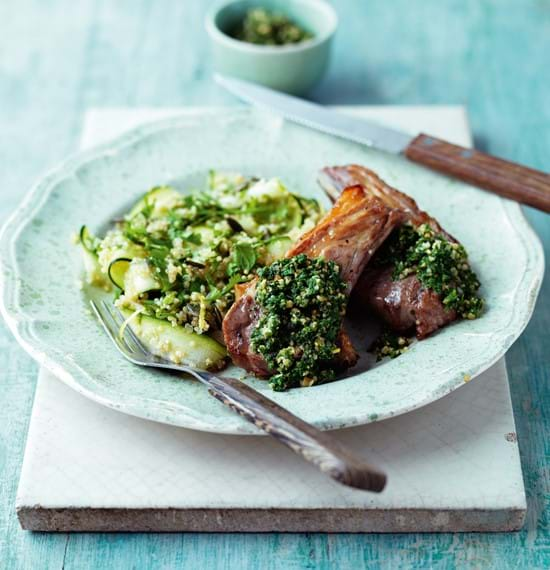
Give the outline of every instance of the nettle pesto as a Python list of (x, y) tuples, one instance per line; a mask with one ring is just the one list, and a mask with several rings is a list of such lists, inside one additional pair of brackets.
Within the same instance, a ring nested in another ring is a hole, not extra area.
[(222, 319), (234, 300), (234, 285), (248, 281), (254, 277), (258, 269), (282, 257), (300, 234), (314, 227), (322, 212), (316, 201), (292, 194), (277, 178), (267, 179), (247, 178), (241, 175), (211, 172), (206, 190), (183, 194), (169, 186), (156, 187), (145, 194), (102, 238), (94, 237), (84, 226), (78, 239), (83, 251), (88, 282), (115, 290), (115, 305), (121, 309), (183, 328), (196, 336), (214, 333), (220, 330)]
[(276, 373), (270, 378), (271, 387), (277, 391), (298, 386), (307, 386), (335, 379), (334, 359), (340, 350), (337, 341), (347, 302), (346, 286), (342, 279), (337, 265), (319, 258), (311, 259), (303, 254), (278, 261), (258, 271), (259, 279), (256, 289), (256, 301), (262, 309), (261, 316), (251, 338), (252, 349), (263, 356), (271, 370)]
[(377, 265), (394, 265), (393, 280), (403, 279), (410, 275), (416, 275), (423, 286), (434, 291), (440, 295), (442, 303), (446, 308), (455, 310), (461, 319), (474, 319), (479, 317), (483, 309), (483, 299), (478, 296), (480, 282), (470, 266), (466, 250), (461, 244), (449, 241), (445, 236), (436, 234), (426, 223), (415, 228), (406, 223), (393, 233), (384, 244), (374, 260)]
[(395, 358), (405, 353), (410, 345), (411, 341), (409, 337), (397, 334), (388, 328), (385, 328), (381, 335), (376, 339), (368, 351), (375, 353), (377, 362), (387, 357), (391, 358)]
[[(373, 260), (374, 265), (382, 266), (393, 265), (392, 280), (400, 280), (415, 274), (423, 286), (434, 291), (440, 295), (441, 302), (446, 309), (456, 311), (458, 317), (464, 319), (474, 319), (479, 317), (483, 310), (483, 300), (478, 294), (480, 282), (470, 266), (466, 250), (461, 244), (449, 241), (445, 236), (436, 234), (426, 223), (415, 228), (408, 223), (393, 232), (380, 249)], [(395, 358), (407, 351), (411, 341), (410, 337), (397, 334), (386, 328), (369, 349), (376, 355), (378, 361), (386, 357)]]
[(299, 26), (283, 14), (260, 8), (255, 8), (249, 10), (243, 20), (233, 31), (231, 35), (236, 39), (250, 43), (262, 45), (284, 45), (297, 43), (313, 38), (312, 34)]

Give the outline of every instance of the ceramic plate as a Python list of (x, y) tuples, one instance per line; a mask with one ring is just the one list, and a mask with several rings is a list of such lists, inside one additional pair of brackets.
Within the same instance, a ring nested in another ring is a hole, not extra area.
[[(415, 343), (404, 357), (376, 364), (365, 354), (368, 332), (355, 330), (357, 346), (363, 354), (360, 364), (339, 382), (274, 394), (265, 382), (252, 378), (245, 380), (293, 412), (324, 430), (363, 424), (403, 413), (438, 399), (481, 373), (502, 356), (526, 325), (533, 310), (543, 271), (542, 246), (525, 220), (518, 205), (414, 165), (405, 160), (289, 124), (278, 118), (244, 109), (182, 117), (142, 127), (105, 145), (71, 158), (37, 184), (4, 227), (0, 240), (2, 310), (6, 321), (24, 348), (37, 360), (78, 392), (104, 405), (132, 415), (189, 428), (232, 434), (258, 433), (255, 428), (224, 407), (196, 382), (133, 366), (118, 355), (88, 309), (87, 298), (92, 292), (77, 287), (82, 273), (80, 254), (70, 237), (84, 223), (100, 234), (115, 214), (124, 211), (139, 195), (154, 185), (172, 182), (182, 187), (203, 185), (208, 169), (229, 170), (266, 177), (279, 176), (294, 191), (328, 202), (316, 184), (316, 174), (322, 166), (354, 162), (363, 164), (379, 173), (387, 182), (411, 195), (467, 247), (472, 263), (481, 280), (488, 308), (481, 319), (453, 324), (427, 340)], [(225, 373), (243, 375), (242, 370), (234, 369)]]

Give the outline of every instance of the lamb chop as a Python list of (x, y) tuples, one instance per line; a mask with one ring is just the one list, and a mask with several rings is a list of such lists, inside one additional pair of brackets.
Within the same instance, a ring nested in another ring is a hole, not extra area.
[(444, 235), (449, 241), (457, 242), (454, 238), (441, 227), (437, 220), (419, 208), (415, 200), (406, 194), (388, 185), (374, 172), (362, 166), (352, 165), (329, 167), (323, 168), (319, 174), (318, 181), (329, 197), (334, 201), (345, 188), (356, 185), (361, 185), (366, 193), (380, 200), (389, 207), (400, 211), (405, 216), (405, 220), (416, 226), (427, 224), (438, 234)]
[[(457, 311), (445, 307), (439, 294), (434, 291), (424, 287), (416, 275), (409, 275), (401, 279), (392, 279), (394, 266), (374, 264), (368, 266), (359, 279), (353, 292), (352, 301), (356, 305), (369, 307), (385, 321), (393, 331), (401, 333), (415, 331), (417, 338), (422, 339), (458, 318)], [(360, 185), (368, 196), (376, 197), (387, 206), (401, 212), (405, 221), (416, 227), (426, 224), (437, 234), (445, 237), (449, 242), (458, 243), (450, 234), (445, 231), (435, 219), (420, 209), (412, 198), (388, 185), (369, 169), (358, 165), (348, 165), (324, 168), (320, 173), (319, 182), (331, 198), (335, 199), (342, 190), (351, 185)]]
[[(315, 228), (303, 235), (287, 254), (287, 259), (304, 253), (309, 258), (323, 257), (326, 261), (333, 261), (340, 269), (340, 275), (350, 293), (369, 260), (395, 227), (404, 221), (404, 215), (378, 198), (366, 193), (361, 185), (355, 185), (347, 188), (340, 194), (333, 207), (319, 222)], [(261, 377), (267, 377), (273, 374), (262, 356), (251, 349), (251, 336), (261, 315), (261, 307), (255, 302), (256, 279), (236, 289), (236, 300), (224, 319), (222, 327), (226, 345), (234, 363)], [(358, 357), (345, 331), (341, 329), (338, 340), (339, 352), (336, 358), (338, 367), (347, 368), (355, 364)]]

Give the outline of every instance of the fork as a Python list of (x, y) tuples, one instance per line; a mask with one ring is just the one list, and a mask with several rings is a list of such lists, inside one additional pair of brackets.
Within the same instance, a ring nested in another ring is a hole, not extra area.
[(217, 376), (207, 371), (171, 362), (154, 355), (141, 342), (129, 325), (121, 328), (125, 319), (118, 309), (104, 301), (98, 302), (91, 300), (90, 304), (111, 340), (122, 355), (136, 365), (173, 370), (189, 374), (207, 386), (210, 394), (244, 418), (283, 444), (341, 484), (368, 491), (381, 492), (386, 485), (386, 475), (359, 458), (327, 432), (323, 432), (312, 426), (252, 388), (244, 382), (233, 378)]

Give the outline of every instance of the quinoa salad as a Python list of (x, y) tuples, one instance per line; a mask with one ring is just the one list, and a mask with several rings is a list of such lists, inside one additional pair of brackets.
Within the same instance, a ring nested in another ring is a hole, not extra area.
[(191, 363), (202, 368), (219, 369), (226, 364), (226, 351), (221, 338), (222, 320), (235, 298), (235, 286), (250, 281), (261, 267), (267, 266), (281, 258), (300, 235), (314, 227), (323, 212), (317, 201), (291, 192), (278, 178), (262, 179), (211, 171), (204, 190), (182, 193), (171, 186), (157, 186), (145, 194), (122, 219), (117, 219), (103, 237), (94, 236), (86, 225), (81, 228), (78, 238), (84, 258), (87, 282), (113, 292), (115, 304), (142, 334), (152, 350), (178, 363)]

